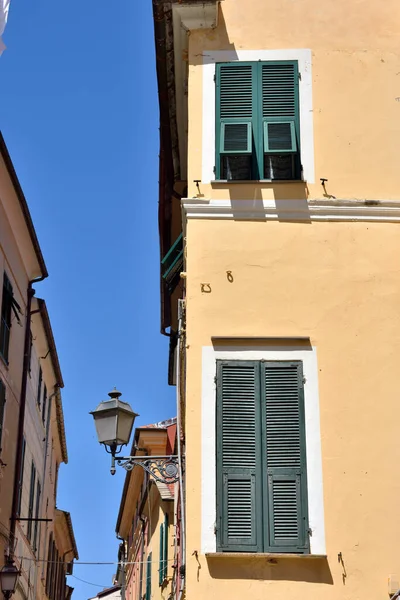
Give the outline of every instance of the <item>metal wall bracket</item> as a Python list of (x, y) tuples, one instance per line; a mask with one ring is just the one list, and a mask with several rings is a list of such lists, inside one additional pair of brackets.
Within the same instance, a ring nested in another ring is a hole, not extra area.
[(178, 481), (179, 477), (178, 455), (164, 456), (121, 457), (112, 455), (111, 474), (114, 475), (116, 471), (115, 462), (127, 471), (132, 471), (135, 467), (139, 466), (149, 474), (151, 478), (161, 483), (172, 484)]

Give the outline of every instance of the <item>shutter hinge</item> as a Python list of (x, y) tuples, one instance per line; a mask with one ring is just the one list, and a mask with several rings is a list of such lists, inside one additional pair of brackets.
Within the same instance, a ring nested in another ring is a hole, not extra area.
[(216, 168), (214, 165), (213, 169), (213, 173), (216, 174)]
[(307, 380), (306, 377), (303, 377), (302, 379), (302, 383), (305, 384)]
[(216, 81), (216, 75), (214, 73), (213, 79), (215, 83)]
[(216, 386), (217, 382), (217, 377), (215, 374), (214, 379), (214, 383)]
[(309, 535), (311, 538), (312, 534), (312, 530), (313, 529), (309, 528), (307, 530), (308, 537)]
[(298, 75), (298, 79), (301, 80), (301, 72), (299, 72)]

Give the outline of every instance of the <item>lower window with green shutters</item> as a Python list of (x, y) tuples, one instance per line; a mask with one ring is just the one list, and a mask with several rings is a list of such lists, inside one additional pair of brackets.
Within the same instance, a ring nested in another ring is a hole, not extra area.
[(301, 361), (232, 361), (218, 360), (217, 366), (217, 543), (219, 551), (244, 552), (309, 553), (306, 456), (304, 409), (303, 371)]

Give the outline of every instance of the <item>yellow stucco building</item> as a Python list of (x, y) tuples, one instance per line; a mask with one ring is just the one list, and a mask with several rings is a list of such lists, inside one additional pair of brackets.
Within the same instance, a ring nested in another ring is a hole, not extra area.
[(400, 575), (398, 500), (400, 485), (397, 477), (400, 454), (397, 431), (400, 414), (397, 377), (400, 336), (400, 275), (396, 260), (400, 250), (400, 186), (397, 163), (400, 147), (400, 54), (398, 46), (399, 2), (370, 0), (327, 2), (280, 0), (165, 1), (153, 0), (158, 84), (160, 100), (160, 238), (162, 265), (161, 330), (170, 335), (170, 383), (177, 384), (185, 452), (186, 522), (186, 598), (202, 598), (342, 598), (385, 599), (398, 592)]
[(72, 562), (78, 555), (70, 514), (56, 508), (58, 479), (60, 464), (68, 462), (61, 392), (64, 385), (52, 329), (45, 301), (34, 296), (34, 287), (48, 274), (26, 201), (4, 140), (0, 132), (0, 274), (1, 280), (0, 311), (0, 570), (10, 559), (20, 572), (14, 596), (15, 600), (69, 600), (73, 591), (67, 584), (66, 575), (72, 572)]

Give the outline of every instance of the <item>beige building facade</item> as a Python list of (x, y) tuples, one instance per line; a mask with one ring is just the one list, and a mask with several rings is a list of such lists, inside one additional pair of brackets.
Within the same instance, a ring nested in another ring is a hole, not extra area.
[[(179, 528), (177, 516), (176, 485), (163, 483), (154, 478), (143, 468), (137, 466), (132, 470), (127, 472), (124, 485), (116, 528), (117, 537), (122, 540), (119, 555), (120, 564), (117, 575), (118, 584), (121, 586), (124, 600), (150, 600), (155, 599), (164, 600), (174, 597), (180, 575), (177, 567), (179, 563)], [(176, 418), (135, 429), (131, 454), (139, 456), (169, 456), (174, 454), (176, 441)]]
[[(0, 568), (9, 556), (21, 570), (15, 595), (18, 600), (30, 598), (57, 600), (67, 598), (70, 591), (66, 585), (66, 575), (74, 558), (78, 557), (70, 515), (56, 509), (58, 475), (60, 464), (68, 461), (62, 403), (60, 390), (64, 386), (48, 312), (45, 301), (34, 296), (33, 286), (48, 275), (27, 205), (4, 140), (0, 135), (0, 272), (2, 283), (0, 337), (0, 431), (1, 435), (0, 472)], [(47, 568), (55, 563), (56, 568)]]
[(183, 407), (186, 491), (186, 597), (272, 598), (383, 598), (398, 592), (400, 556), (397, 546), (399, 530), (396, 507), (399, 454), (396, 431), (399, 415), (396, 384), (400, 281), (397, 267), (400, 187), (395, 163), (399, 148), (398, 124), (400, 55), (395, 37), (400, 7), (394, 2), (329, 3), (226, 0), (191, 2), (154, 3), (156, 47), (161, 119), (160, 220), (162, 268), (162, 329), (182, 341), (172, 345), (170, 361), (180, 355), (179, 399)]

